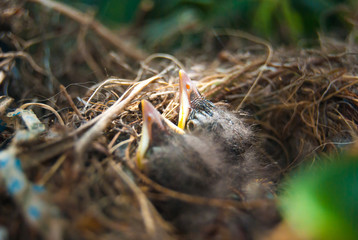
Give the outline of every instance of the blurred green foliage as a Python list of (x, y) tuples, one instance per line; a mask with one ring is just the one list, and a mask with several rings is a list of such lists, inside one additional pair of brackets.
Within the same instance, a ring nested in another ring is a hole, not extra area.
[(342, 239), (349, 240), (354, 240), (358, 239), (358, 159), (358, 155), (340, 154), (342, 155), (333, 156), (316, 160), (314, 166), (307, 166), (295, 172), (295, 175), (291, 176), (282, 187), (283, 191), (279, 199), (283, 217), (297, 232), (308, 239), (327, 240), (338, 240)]
[(232, 28), (247, 31), (275, 42), (292, 44), (296, 43), (302, 39), (317, 38), (317, 31), (334, 32), (344, 38), (350, 30), (350, 26), (345, 19), (347, 15), (357, 9), (358, 1), (352, 0), (61, 0), (80, 9), (90, 6), (96, 10), (98, 19), (109, 25), (120, 24), (130, 24), (140, 30), (143, 41), (147, 47), (154, 48), (162, 46), (172, 47), (178, 39), (201, 43), (201, 33), (217, 28)]
[(97, 18), (105, 23), (109, 24), (118, 23), (131, 23), (135, 19), (138, 8), (141, 0), (60, 0), (60, 1), (73, 6), (83, 11), (84, 9), (87, 10), (90, 8), (94, 9), (97, 13)]

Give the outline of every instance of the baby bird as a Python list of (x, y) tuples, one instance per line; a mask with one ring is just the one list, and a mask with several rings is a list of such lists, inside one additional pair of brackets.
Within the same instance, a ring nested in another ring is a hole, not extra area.
[(218, 178), (218, 168), (220, 170), (222, 163), (217, 160), (221, 158), (221, 154), (217, 146), (212, 142), (201, 139), (193, 135), (183, 134), (183, 131), (168, 123), (153, 106), (147, 100), (142, 100), (141, 104), (143, 115), (142, 137), (137, 152), (137, 161), (139, 166), (144, 165), (143, 167), (150, 177), (158, 183), (168, 188), (190, 194), (197, 194), (206, 196), (213, 195), (210, 185)]
[[(143, 100), (141, 104), (143, 115), (143, 134), (137, 152), (137, 160), (145, 171), (149, 178), (167, 188), (187, 194), (209, 198), (224, 198), (228, 199), (231, 193), (230, 185), (226, 174), (224, 173), (231, 167), (226, 162), (221, 160), (226, 158), (226, 154), (223, 148), (212, 139), (201, 135), (185, 134), (177, 133), (164, 119), (149, 102)], [(188, 239), (215, 239), (220, 234), (217, 228), (225, 229), (225, 237), (231, 239), (242, 239), (247, 234), (248, 228), (247, 224), (254, 221), (252, 217), (247, 213), (228, 212), (220, 208), (204, 205), (196, 205), (191, 203), (169, 198), (165, 200), (155, 200), (154, 204), (165, 219), (173, 224), (181, 235)]]
[(214, 139), (215, 143), (221, 146), (225, 154), (225, 158), (219, 159), (231, 167), (224, 170), (231, 180), (231, 185), (235, 188), (245, 192), (246, 190), (246, 198), (251, 198), (260, 194), (253, 193), (250, 189), (256, 179), (261, 179), (266, 178), (272, 174), (272, 165), (265, 164), (260, 155), (259, 147), (260, 143), (255, 138), (252, 129), (239, 118), (228, 110), (217, 107), (210, 101), (201, 96), (195, 85), (184, 71), (180, 69), (179, 74), (180, 107), (178, 127), (182, 129), (188, 129), (192, 134), (202, 138)]

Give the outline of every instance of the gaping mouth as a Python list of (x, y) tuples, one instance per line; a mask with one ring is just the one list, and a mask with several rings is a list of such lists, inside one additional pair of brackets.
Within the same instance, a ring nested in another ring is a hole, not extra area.
[[(137, 166), (142, 169), (143, 165), (143, 160), (151, 142), (152, 142), (154, 134), (162, 134), (166, 131), (172, 131), (181, 134), (185, 132), (176, 126), (171, 122), (160, 115), (160, 114), (151, 103), (145, 100), (142, 100), (141, 103), (143, 119), (142, 135), (137, 151), (136, 155), (137, 161)], [(152, 127), (155, 125), (157, 130), (163, 130), (154, 132)]]

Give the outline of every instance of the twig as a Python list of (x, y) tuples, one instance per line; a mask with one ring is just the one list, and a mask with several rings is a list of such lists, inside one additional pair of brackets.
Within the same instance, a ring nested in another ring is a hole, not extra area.
[(143, 62), (143, 63), (147, 65), (148, 63), (156, 58), (162, 58), (170, 60), (176, 64), (179, 68), (185, 70), (184, 67), (184, 65), (175, 57), (169, 54), (163, 53), (156, 53), (147, 57)]
[(109, 152), (112, 153), (121, 146), (122, 146), (133, 141), (135, 139), (131, 139), (132, 138), (122, 141), (114, 146), (110, 148), (109, 147)]
[[(120, 112), (137, 96), (139, 92), (143, 90), (147, 85), (156, 80), (161, 78), (161, 75), (157, 75), (145, 80), (140, 82), (129, 88), (115, 104), (110, 107), (107, 111), (100, 115), (100, 119), (95, 118), (91, 121), (97, 121), (93, 127), (89, 130), (81, 137), (76, 145), (76, 151), (81, 157), (84, 150), (90, 143), (94, 139), (100, 135), (113, 119), (115, 119)], [(130, 91), (130, 93), (124, 100), (124, 98)]]
[(263, 45), (267, 48), (267, 56), (263, 66), (261, 66), (259, 73), (256, 78), (249, 90), (241, 102), (236, 109), (237, 112), (242, 106), (255, 87), (258, 81), (261, 77), (269, 62), (271, 61), (272, 57), (273, 51), (272, 47), (270, 43), (264, 40), (250, 34), (236, 30), (226, 30), (226, 34), (232, 36), (244, 38), (250, 41)]
[(38, 65), (36, 63), (31, 56), (27, 53), (22, 51), (17, 51), (19, 52), (14, 52), (0, 53), (0, 58), (13, 58), (18, 57), (26, 59), (30, 65), (31, 65), (34, 70), (44, 75), (46, 75), (47, 74), (45, 70)]
[(56, 172), (66, 159), (67, 155), (65, 154), (63, 154), (56, 162), (51, 168), (41, 179), (38, 183), (39, 185), (44, 186), (53, 175)]
[[(24, 169), (27, 169), (43, 162), (48, 159), (50, 159), (64, 152), (73, 147), (75, 142), (74, 137), (75, 136), (66, 136), (59, 140), (53, 141), (49, 143), (44, 144), (37, 146), (35, 146), (30, 149), (26, 150), (22, 150), (19, 154), (20, 159), (22, 159), (22, 164)], [(79, 134), (79, 132), (75, 133)]]
[(94, 19), (90, 16), (75, 9), (62, 3), (50, 0), (29, 0), (29, 1), (41, 4), (47, 7), (55, 10), (61, 13), (78, 22), (83, 25), (88, 25), (92, 29), (99, 35), (107, 41), (116, 47), (126, 55), (131, 58), (137, 60), (143, 60), (145, 57), (145, 55), (137, 49), (130, 47), (121, 40), (117, 35), (113, 34), (110, 30)]
[(80, 119), (84, 119), (81, 113), (76, 106), (73, 101), (71, 97), (68, 93), (65, 87), (61, 84), (60, 87), (60, 89), (63, 93), (70, 105), (76, 114)]
[(119, 166), (112, 161), (110, 163), (112, 167), (120, 177), (130, 188), (133, 192), (137, 198), (138, 202), (140, 206), (141, 212), (143, 218), (144, 224), (149, 235), (153, 237), (154, 236), (155, 236), (156, 231), (156, 227), (155, 223), (153, 219), (154, 217), (151, 212), (151, 206), (148, 200), (145, 195), (139, 188), (128, 176)]
[(91, 69), (94, 73), (99, 81), (102, 81), (104, 78), (105, 77), (101, 69), (98, 65), (94, 59), (88, 51), (86, 45), (86, 35), (88, 31), (88, 25), (83, 25), (77, 37), (78, 47), (79, 50), (87, 64)]
[(91, 95), (89, 98), (86, 102), (84, 108), (83, 106), (82, 112), (85, 112), (89, 103), (92, 99), (97, 93), (99, 90), (103, 88), (106, 84), (110, 83), (114, 83), (122, 85), (131, 85), (134, 83), (132, 82), (128, 82), (128, 80), (126, 79), (114, 78), (110, 78), (100, 83), (100, 84)]
[(57, 111), (50, 106), (42, 103), (27, 103), (20, 106), (21, 110), (22, 109), (28, 108), (27, 107), (32, 105), (39, 106), (48, 110), (52, 112), (57, 118), (60, 124), (64, 126), (65, 124), (61, 117), (57, 112)]

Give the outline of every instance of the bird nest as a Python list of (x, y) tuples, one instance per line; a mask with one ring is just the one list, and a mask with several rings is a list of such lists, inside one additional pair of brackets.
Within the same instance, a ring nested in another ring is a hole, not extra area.
[[(2, 153), (0, 175), (1, 181), (0, 234), (8, 235), (12, 239), (62, 239), (174, 239), (181, 235), (169, 223), (163, 220), (150, 201), (155, 198), (172, 198), (197, 204), (214, 206), (227, 211), (263, 208), (276, 202), (260, 201), (239, 202), (193, 196), (173, 191), (157, 184), (136, 168), (134, 157), (141, 131), (142, 119), (138, 104), (143, 99), (149, 100), (163, 116), (176, 124), (178, 116), (178, 69), (185, 69), (196, 83), (200, 92), (217, 105), (223, 105), (231, 110), (240, 112), (248, 123), (254, 126), (256, 134), (263, 144), (262, 152), (279, 165), (281, 177), (305, 161), (313, 161), (316, 155), (329, 153), (353, 142), (357, 133), (358, 111), (357, 72), (358, 60), (356, 54), (358, 46), (321, 37), (320, 48), (306, 49), (274, 48), (266, 41), (240, 31), (226, 30), (217, 33), (225, 38), (225, 48), (217, 50), (212, 43), (216, 37), (209, 37), (203, 50), (182, 51), (172, 55), (158, 53), (147, 55), (121, 39), (136, 39), (128, 29), (116, 34), (99, 23), (89, 14), (84, 14), (64, 5), (45, 0), (33, 0), (28, 2), (18, 1), (4, 1), (0, 9), (3, 29), (1, 43), (0, 81), (2, 86), (1, 117), (1, 139)], [(12, 185), (14, 175), (20, 179), (20, 191)], [(215, 231), (225, 232), (225, 228), (218, 223)], [(277, 217), (272, 216), (272, 227), (277, 221)], [(4, 161), (15, 162), (12, 167)]]

